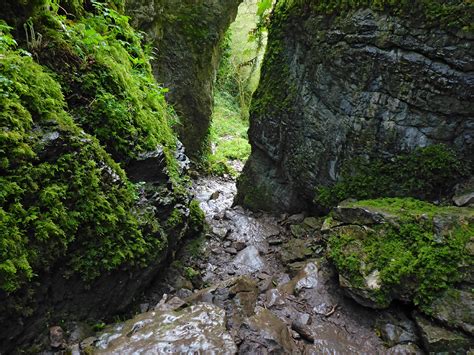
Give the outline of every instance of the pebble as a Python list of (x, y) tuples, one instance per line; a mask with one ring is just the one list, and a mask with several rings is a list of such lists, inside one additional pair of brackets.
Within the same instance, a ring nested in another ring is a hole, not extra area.
[(49, 328), (50, 334), (50, 344), (52, 348), (61, 348), (65, 345), (64, 330), (59, 326), (53, 326)]
[(243, 242), (234, 242), (232, 246), (238, 251), (240, 251), (246, 248), (246, 244)]

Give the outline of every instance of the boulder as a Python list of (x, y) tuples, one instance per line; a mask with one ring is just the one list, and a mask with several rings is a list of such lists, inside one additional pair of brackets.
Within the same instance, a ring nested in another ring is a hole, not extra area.
[(462, 333), (449, 330), (439, 326), (432, 322), (427, 318), (420, 315), (416, 315), (415, 320), (420, 332), (424, 348), (431, 353), (453, 353), (467, 351), (473, 344), (472, 338), (470, 339)]
[(180, 311), (154, 311), (141, 314), (125, 323), (114, 326), (111, 330), (105, 331), (95, 343), (93, 352), (98, 354), (153, 353), (213, 353), (234, 354), (238, 350), (230, 334), (226, 331), (225, 322), (225, 312), (218, 307), (207, 303), (203, 303), (188, 307)]
[[(402, 313), (394, 313), (385, 313), (378, 319), (377, 319), (375, 327), (383, 341), (388, 347), (393, 348), (398, 345), (411, 344), (417, 344), (419, 340), (415, 323)], [(395, 352), (396, 348), (391, 350)]]
[(429, 314), (438, 321), (450, 327), (458, 328), (474, 337), (474, 295), (472, 290), (450, 289), (435, 299), (428, 309)]
[(472, 332), (473, 307), (472, 294), (467, 291), (455, 289), (457, 283), (463, 283), (469, 288), (472, 272), (472, 234), (474, 227), (474, 212), (471, 208), (440, 207), (412, 199), (382, 199), (370, 201), (354, 202), (343, 207), (335, 208), (333, 214), (334, 221), (325, 223), (328, 235), (329, 253), (339, 272), (339, 284), (351, 297), (364, 306), (375, 308), (386, 308), (395, 300), (418, 303), (430, 314), (444, 323), (461, 329), (467, 332)]

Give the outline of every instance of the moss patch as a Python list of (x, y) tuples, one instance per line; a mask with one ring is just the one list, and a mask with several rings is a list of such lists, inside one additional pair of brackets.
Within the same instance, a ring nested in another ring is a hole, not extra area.
[(457, 157), (456, 152), (443, 145), (434, 145), (423, 148), (419, 148), (410, 153), (401, 154), (391, 159), (384, 160), (379, 158), (354, 160), (346, 163), (341, 172), (340, 181), (330, 187), (321, 187), (317, 189), (315, 203), (324, 207), (330, 207), (348, 198), (365, 199), (384, 197), (412, 196), (428, 200), (438, 200), (450, 195), (453, 186), (464, 178), (470, 175), (471, 167)]
[(0, 202), (1, 237), (0, 260), (0, 288), (8, 292), (14, 291), (30, 280), (41, 270), (47, 269), (67, 254), (67, 263), (72, 271), (77, 271), (86, 279), (94, 278), (104, 271), (116, 268), (120, 265), (144, 264), (163, 249), (166, 244), (166, 239), (153, 215), (134, 210), (138, 196), (136, 188), (129, 182), (123, 171), (100, 146), (95, 138), (82, 132), (65, 110), (66, 105), (59, 84), (28, 56), (12, 50), (2, 50), (0, 66), (0, 123), (2, 130), (0, 137)]
[(71, 114), (79, 125), (98, 138), (103, 146), (118, 160), (126, 161), (147, 150), (153, 150), (159, 145), (173, 150), (175, 143), (175, 137), (170, 126), (176, 118), (164, 98), (165, 90), (157, 85), (154, 80), (149, 62), (150, 53), (143, 50), (140, 34), (132, 29), (128, 22), (128, 18), (98, 2), (93, 2), (93, 13), (87, 13), (77, 21), (70, 21), (51, 10), (38, 12), (32, 20), (35, 31), (43, 33), (42, 45), (34, 49), (34, 54), (38, 56), (40, 62), (56, 72)]
[[(52, 269), (60, 261), (67, 273), (78, 273), (86, 280), (91, 280), (106, 271), (146, 265), (159, 259), (168, 246), (167, 231), (181, 233), (186, 224), (187, 212), (176, 210), (168, 216), (168, 211), (158, 211), (166, 233), (157, 219), (156, 209), (144, 206), (139, 195), (143, 190), (132, 184), (116, 161), (126, 163), (144, 152), (162, 147), (165, 154), (165, 171), (170, 183), (161, 187), (169, 193), (168, 200), (181, 198), (186, 193), (174, 154), (176, 139), (171, 128), (175, 115), (164, 99), (164, 90), (154, 82), (149, 62), (149, 52), (143, 48), (140, 34), (131, 28), (126, 17), (118, 12), (123, 6), (122, 1), (111, 1), (108, 8), (104, 2), (95, 1), (85, 4), (81, 1), (53, 2), (38, 1), (31, 2), (7, 3), (8, 7), (28, 12), (31, 17), (26, 24), (27, 38), (22, 37), (23, 24), (11, 23), (18, 26), (16, 39), (22, 49), (16, 49), (16, 42), (9, 33), (10, 28), (2, 21), (0, 27), (0, 227), (2, 237), (0, 241), (0, 289), (9, 293), (18, 290), (42, 272)], [(196, 230), (202, 227), (202, 217), (193, 204), (190, 215)]]
[(343, 228), (337, 228), (329, 240), (330, 255), (340, 272), (349, 277), (354, 286), (362, 287), (365, 277), (375, 270), (380, 271), (381, 288), (372, 293), (379, 304), (386, 304), (389, 300), (402, 296), (411, 298), (415, 304), (427, 307), (440, 292), (461, 281), (462, 275), (460, 271), (461, 266), (473, 265), (466, 246), (474, 234), (474, 210), (435, 206), (428, 203), (411, 199), (381, 199), (354, 203), (351, 207), (362, 207), (377, 211), (388, 212), (394, 216), (395, 223), (376, 225), (370, 230)]

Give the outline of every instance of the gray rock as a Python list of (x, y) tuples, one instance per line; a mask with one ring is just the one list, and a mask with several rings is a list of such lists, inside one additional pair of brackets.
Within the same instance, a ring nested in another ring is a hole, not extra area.
[(95, 353), (100, 354), (157, 353), (199, 353), (203, 352), (233, 354), (238, 350), (230, 334), (226, 331), (225, 322), (225, 312), (220, 308), (210, 304), (200, 304), (191, 306), (180, 312), (155, 312), (155, 311), (142, 314), (122, 324), (117, 325), (114, 329), (101, 335), (99, 341), (95, 344), (96, 348)]
[(260, 271), (264, 268), (265, 264), (262, 258), (260, 257), (258, 249), (254, 246), (249, 246), (238, 253), (232, 263), (237, 267), (239, 274), (256, 272)]
[(231, 247), (228, 248), (227, 249), (226, 247), (225, 252), (232, 255), (236, 255), (238, 252), (235, 248)]
[(333, 209), (334, 218), (340, 222), (350, 224), (366, 225), (379, 224), (385, 222), (384, 216), (380, 213), (376, 211), (372, 211), (369, 209), (363, 208), (341, 207), (340, 206)]
[(143, 303), (139, 305), (140, 311), (140, 313), (143, 313), (148, 311), (149, 309), (150, 304), (148, 303)]
[[(269, 310), (260, 308), (255, 315), (248, 320), (248, 325), (250, 328), (250, 332), (246, 336), (245, 340), (240, 346), (241, 353), (279, 353), (294, 354), (298, 352), (298, 348), (292, 337), (287, 325)], [(256, 343), (252, 341), (256, 339)], [(264, 349), (260, 348), (264, 345)]]
[(435, 324), (426, 318), (416, 313), (415, 320), (419, 329), (425, 351), (436, 353), (445, 352), (459, 352), (468, 350), (473, 345), (471, 340), (459, 332), (452, 331), (441, 327)]
[(73, 322), (71, 326), (71, 330), (69, 331), (68, 342), (69, 344), (73, 344), (78, 343), (90, 336), (94, 333), (92, 328), (88, 323), (84, 322)]
[(241, 250), (245, 249), (246, 245), (244, 242), (236, 242), (232, 244), (232, 247), (236, 249), (237, 251), (241, 251)]
[(474, 337), (474, 296), (472, 291), (468, 291), (456, 289), (452, 289), (445, 292), (439, 297), (435, 299), (429, 308), (430, 314), (432, 317), (445, 324), (451, 327), (459, 328)]
[(456, 206), (460, 207), (465, 206), (470, 206), (474, 204), (474, 192), (473, 192), (465, 194), (456, 196), (453, 197), (453, 202), (454, 202)]
[(472, 73), (474, 66), (472, 40), (467, 36), (458, 36), (462, 32), (432, 28), (419, 19), (403, 18), (365, 9), (348, 11), (338, 16), (323, 16), (301, 3), (286, 11), (275, 11), (269, 33), (269, 44), (262, 70), (261, 80), (252, 102), (249, 136), (252, 147), (252, 153), (239, 180), (237, 201), (247, 207), (278, 212), (299, 211), (312, 204), (317, 186), (330, 186), (340, 179), (343, 166), (351, 163), (354, 159), (387, 158), (425, 146), (442, 143), (460, 150), (462, 158), (468, 162), (474, 160), (474, 84)]
[(418, 343), (418, 338), (416, 324), (401, 313), (387, 313), (377, 320), (375, 327), (386, 345), (391, 348), (401, 344)]
[(315, 217), (308, 217), (303, 220), (303, 223), (309, 227), (313, 230), (317, 230), (321, 228), (321, 220)]
[(68, 353), (72, 355), (81, 355), (80, 346), (79, 344), (73, 344), (72, 346), (68, 347)]
[(205, 143), (209, 130), (213, 102), (212, 93), (220, 55), (219, 46), (228, 27), (235, 18), (238, 7), (242, 0), (168, 0), (160, 1), (138, 0), (126, 0), (126, 9), (135, 28), (142, 29), (147, 35), (149, 40), (156, 49), (152, 65), (154, 74), (158, 82), (169, 88), (168, 98), (181, 117), (182, 123), (179, 127), (180, 136), (188, 155), (193, 158), (199, 157), (206, 149)]
[(288, 264), (295, 261), (301, 261), (307, 259), (312, 256), (312, 251), (309, 247), (309, 243), (307, 240), (299, 239), (292, 238), (286, 242), (280, 252), (282, 260), (285, 264)]
[(400, 344), (395, 346), (388, 349), (387, 351), (387, 355), (421, 355), (425, 354), (423, 352), (417, 345), (413, 344)]
[(63, 348), (66, 344), (64, 330), (59, 326), (53, 326), (49, 328), (50, 336), (50, 344), (52, 348)]

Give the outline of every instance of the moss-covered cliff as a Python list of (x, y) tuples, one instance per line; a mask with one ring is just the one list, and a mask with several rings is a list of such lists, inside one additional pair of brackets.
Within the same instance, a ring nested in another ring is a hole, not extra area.
[[(473, 172), (468, 169), (474, 155), (473, 134), (474, 117), (472, 71), (474, 67), (472, 52), (472, 28), (473, 4), (465, 1), (316, 1), (295, 1), (278, 1), (271, 21), (268, 47), (263, 65), (261, 81), (252, 103), (249, 136), (253, 150), (239, 184), (238, 201), (254, 209), (299, 210), (312, 206), (315, 196), (317, 206), (325, 205), (329, 197), (339, 200), (349, 197), (373, 198), (380, 196), (415, 196), (427, 199), (436, 199), (449, 194), (456, 183)], [(420, 167), (408, 170), (404, 163)], [(438, 186), (429, 186), (434, 176)], [(326, 190), (338, 182), (336, 190)], [(423, 150), (432, 145), (437, 147)]]
[(220, 55), (220, 44), (228, 27), (236, 17), (238, 7), (242, 0), (201, 0), (197, 1), (167, 0), (127, 0), (126, 8), (132, 19), (134, 26), (143, 30), (156, 50), (152, 61), (153, 71), (157, 80), (170, 89), (168, 96), (180, 118), (180, 122), (177, 126), (177, 130), (189, 156), (197, 159), (210, 150), (210, 143), (208, 139), (213, 103), (213, 88)]
[(140, 35), (128, 24), (128, 20), (121, 12), (121, 2), (41, 1), (7, 1), (0, 17), (0, 317), (0, 351), (10, 351), (15, 346), (28, 343), (39, 334), (47, 331), (47, 323), (62, 319), (102, 318), (124, 309), (160, 270), (161, 264), (185, 235), (198, 232), (202, 217), (190, 200), (183, 168), (186, 164), (171, 126), (176, 117), (164, 99), (164, 89), (157, 85), (152, 74), (148, 53), (143, 48)]

